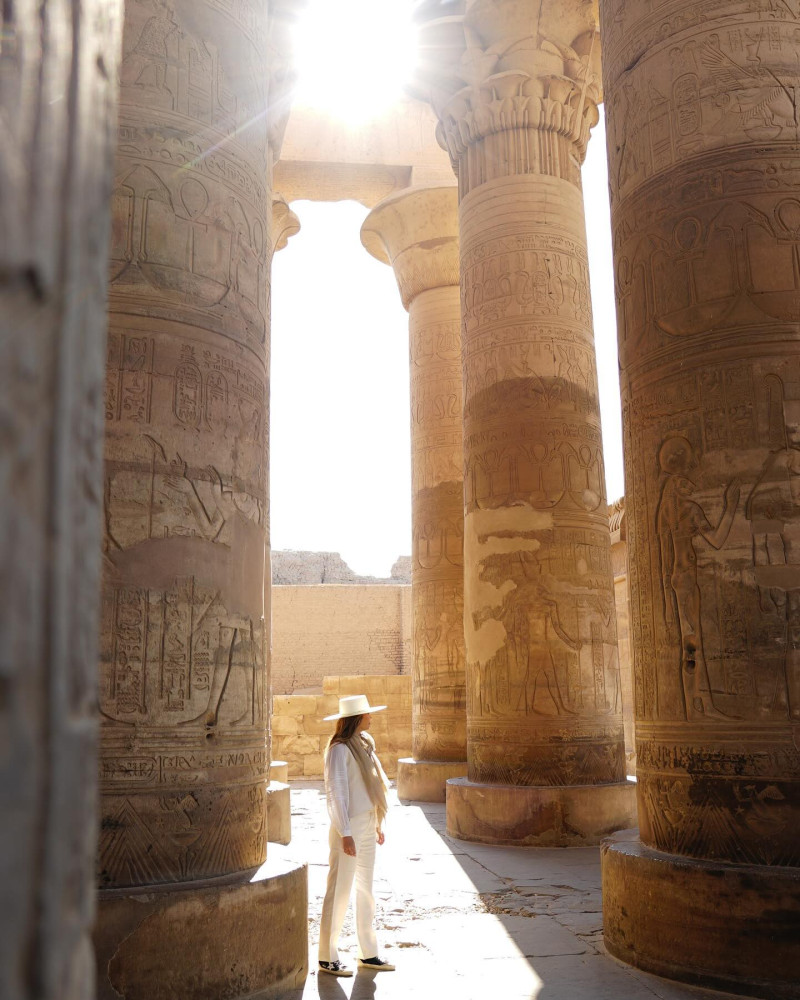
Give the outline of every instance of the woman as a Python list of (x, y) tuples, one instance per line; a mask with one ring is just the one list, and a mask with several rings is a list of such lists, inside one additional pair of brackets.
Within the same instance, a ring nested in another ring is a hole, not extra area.
[(393, 971), (395, 966), (379, 958), (374, 927), (375, 905), (372, 888), (376, 843), (384, 844), (382, 826), (387, 810), (386, 790), (388, 782), (375, 752), (375, 742), (367, 732), (371, 722), (371, 713), (384, 710), (386, 706), (370, 706), (366, 695), (340, 697), (338, 714), (326, 717), (325, 721), (337, 720), (336, 729), (326, 748), (324, 770), (327, 803), (331, 824), (329, 837), (330, 867), (321, 919), (319, 950), (319, 970), (338, 976), (352, 976), (353, 972), (339, 960), (338, 943), (354, 880), (356, 884), (356, 919), (360, 967), (380, 971)]

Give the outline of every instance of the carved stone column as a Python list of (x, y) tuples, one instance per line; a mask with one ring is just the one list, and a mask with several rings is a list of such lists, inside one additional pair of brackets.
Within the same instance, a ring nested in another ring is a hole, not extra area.
[(660, 974), (765, 997), (796, 996), (800, 970), (800, 415), (800, 167), (798, 122), (800, 18), (796, 5), (764, 6), (726, 2), (652, 8), (610, 0), (604, 4), (604, 61), (622, 387), (641, 839), (618, 837), (604, 853), (605, 940), (612, 954)]
[(0, 13), (0, 612), (0, 997), (18, 1000), (93, 1000), (95, 995), (91, 929), (95, 914), (93, 868), (97, 837), (96, 710), (102, 479), (102, 386), (106, 328), (105, 295), (116, 93), (114, 83), (120, 39), (122, 3), (96, 0), (75, 4), (20, 0)]
[(113, 211), (109, 342), (106, 393), (105, 565), (101, 642), (101, 831), (99, 865), (101, 912), (97, 933), (100, 996), (195, 997), (236, 996), (294, 986), (306, 969), (305, 869), (266, 867), (269, 756), (268, 695), (269, 607), (265, 581), (268, 547), (268, 483), (269, 268), (271, 259), (272, 169), (280, 126), (271, 53), (271, 8), (245, 0), (150, 0), (127, 3), (121, 67), (120, 127)]
[[(288, 768), (285, 762), (270, 760), (270, 778), (267, 790), (267, 811), (268, 839), (270, 843), (289, 844), (291, 840), (291, 794), (288, 782)], [(300, 231), (300, 220), (280, 194), (273, 194), (272, 207), (271, 232), (272, 256), (280, 250), (286, 247), (290, 238)], [(271, 561), (268, 559), (265, 566), (265, 591), (271, 594), (272, 580)], [(272, 705), (270, 691), (270, 706)]]
[(362, 242), (372, 255), (393, 266), (404, 306), (409, 310), (411, 381), (412, 478), (413, 732), (413, 757), (399, 761), (397, 786), (400, 799), (445, 802), (445, 782), (450, 777), (466, 775), (466, 718), (463, 614), (463, 449), (457, 191), (451, 187), (411, 188), (385, 199), (374, 208), (362, 226)]
[(598, 843), (600, 836), (635, 823), (634, 788), (626, 782), (614, 603), (580, 169), (599, 100), (597, 14), (590, 3), (521, 4), (515, 0), (467, 0), (464, 14), (427, 22), (423, 34), (428, 64), (439, 68), (431, 86), (440, 142), (448, 148), (459, 183), (464, 405), (465, 514), (464, 573), (469, 778), (448, 781), (447, 822), (449, 833), (467, 840), (544, 846)]

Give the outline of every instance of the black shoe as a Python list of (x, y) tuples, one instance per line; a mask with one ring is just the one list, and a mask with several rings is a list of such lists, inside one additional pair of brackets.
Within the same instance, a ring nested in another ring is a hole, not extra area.
[(359, 959), (359, 967), (379, 971), (395, 971), (395, 966), (392, 964), (376, 956), (365, 959)]
[(320, 971), (341, 977), (352, 977), (354, 972), (339, 961), (329, 962), (320, 961), (318, 962)]

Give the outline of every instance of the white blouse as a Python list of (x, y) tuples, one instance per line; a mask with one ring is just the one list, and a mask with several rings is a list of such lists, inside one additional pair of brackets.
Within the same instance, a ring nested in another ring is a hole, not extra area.
[[(327, 806), (331, 824), (341, 837), (351, 836), (350, 819), (374, 808), (358, 764), (353, 754), (344, 743), (334, 743), (325, 755), (324, 772)], [(372, 755), (380, 774), (384, 774), (376, 755)]]

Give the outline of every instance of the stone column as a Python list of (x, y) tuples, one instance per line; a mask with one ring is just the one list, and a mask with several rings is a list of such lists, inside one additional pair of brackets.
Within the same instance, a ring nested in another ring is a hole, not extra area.
[(154, 0), (127, 4), (121, 67), (120, 127), (113, 208), (110, 314), (106, 391), (105, 568), (101, 638), (101, 758), (100, 919), (96, 930), (101, 997), (233, 997), (294, 986), (306, 971), (305, 869), (264, 867), (267, 841), (269, 603), (265, 582), (268, 548), (268, 483), (269, 268), (271, 259), (272, 171), (280, 120), (270, 48), (273, 7), (244, 0)]
[(394, 268), (403, 304), (409, 311), (411, 382), (412, 486), (412, 604), (413, 608), (412, 757), (399, 760), (397, 786), (400, 799), (445, 802), (445, 782), (450, 777), (466, 775), (466, 707), (463, 620), (463, 464), (461, 361), (457, 191), (452, 187), (410, 188), (382, 201), (371, 211), (362, 228), (362, 241), (371, 254)]
[(465, 514), (464, 575), (469, 777), (448, 782), (447, 827), (454, 836), (486, 842), (548, 846), (598, 843), (600, 836), (635, 823), (634, 788), (626, 780), (614, 603), (580, 169), (592, 125), (597, 121), (599, 43), (593, 6), (575, 2), (520, 3), (515, 0), (467, 0), (464, 14), (427, 22), (422, 36), (428, 58), (439, 69), (431, 87), (440, 141), (449, 151), (459, 183), (464, 405)]
[[(287, 845), (291, 840), (291, 795), (288, 780), (288, 765), (283, 761), (270, 760), (270, 778), (267, 789), (267, 818), (269, 842)], [(273, 193), (271, 225), (271, 234), (272, 256), (280, 250), (286, 247), (290, 238), (298, 233), (300, 229), (299, 219), (282, 196)], [(272, 580), (272, 571), (271, 562), (268, 558), (265, 567), (265, 591), (271, 594)], [(272, 715), (272, 699), (270, 690), (270, 715)]]
[(105, 301), (116, 74), (122, 3), (92, 0), (79, 4), (19, 0), (0, 12), (0, 419), (0, 843), (0, 997), (16, 1000), (91, 1000), (95, 996), (91, 928), (94, 918), (93, 864), (97, 838), (96, 679), (102, 483), (102, 384), (106, 324)]
[(800, 21), (797, 7), (708, 2), (657, 10), (612, 0), (604, 3), (604, 60), (625, 445), (640, 837), (616, 838), (603, 855), (605, 942), (614, 955), (664, 975), (764, 997), (795, 996), (800, 975), (800, 332), (800, 167), (798, 122)]

